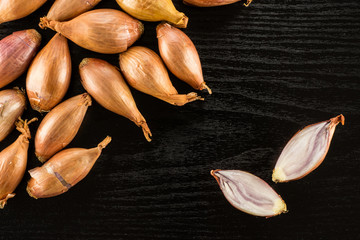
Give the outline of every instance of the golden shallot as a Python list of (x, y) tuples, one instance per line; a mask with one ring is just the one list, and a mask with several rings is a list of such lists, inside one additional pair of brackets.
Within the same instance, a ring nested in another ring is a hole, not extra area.
[(56, 0), (50, 9), (46, 17), (47, 19), (51, 20), (62, 21), (69, 20), (95, 7), (101, 0)]
[(39, 8), (47, 1), (45, 0), (1, 0), (0, 3), (0, 24), (2, 23), (11, 21), (26, 17)]
[(181, 28), (187, 28), (188, 18), (184, 13), (177, 11), (172, 1), (170, 0), (155, 0), (157, 1), (151, 0), (116, 0), (117, 2), (123, 10), (136, 18), (141, 20), (154, 22), (161, 21), (167, 21)]
[(79, 67), (80, 69), (81, 82), (85, 89), (94, 97), (97, 102), (105, 108), (115, 113), (125, 117), (134, 122), (138, 126), (142, 128), (145, 138), (149, 141), (151, 141), (151, 132), (144, 118), (138, 109), (129, 88), (118, 70), (113, 66), (107, 62), (99, 59), (89, 58), (85, 58), (81, 63)]
[(72, 187), (84, 178), (89, 173), (102, 151), (111, 141), (111, 137), (107, 136), (101, 143), (99, 143), (97, 147), (89, 149), (79, 148), (72, 148), (61, 151), (55, 155), (42, 166), (29, 170), (31, 177), (27, 186), (27, 191), (30, 196), (37, 199), (40, 198), (46, 198), (56, 196), (68, 191)]
[(210, 95), (212, 93), (211, 89), (208, 87), (204, 81), (200, 59), (197, 51), (193, 43), (187, 35), (180, 30), (174, 27), (167, 23), (161, 23), (156, 27), (159, 49), (161, 57), (168, 68), (176, 77), (183, 81), (187, 83), (195, 89), (200, 90), (207, 89)]
[[(225, 5), (232, 4), (240, 1), (242, 0), (183, 0), (184, 4), (192, 6), (203, 7), (213, 7)], [(252, 0), (247, 0), (247, 3), (244, 3), (244, 6), (248, 7), (251, 4)]]
[(271, 217), (288, 211), (286, 205), (282, 198), (263, 180), (256, 176), (247, 172), (238, 170), (214, 170), (210, 173), (217, 181), (224, 195), (231, 205), (242, 211), (252, 215), (266, 217)]
[(35, 137), (35, 154), (41, 162), (44, 162), (56, 153), (68, 145), (76, 135), (81, 125), (88, 108), (91, 104), (91, 97), (86, 93), (68, 99), (57, 106), (47, 114), (40, 124)]
[(21, 132), (21, 134), (16, 141), (6, 148), (0, 152), (0, 208), (3, 209), (9, 198), (13, 198), (15, 195), (13, 192), (16, 188), (22, 179), (26, 169), (28, 152), (29, 140), (31, 137), (30, 131), (28, 125), (32, 122), (38, 120), (35, 118), (30, 121), (24, 121), (20, 119), (16, 122), (16, 126), (17, 130)]
[(26, 80), (26, 89), (30, 104), (33, 109), (40, 112), (45, 112), (49, 111), (60, 102), (67, 92), (70, 83), (71, 73), (71, 58), (69, 49), (67, 39), (59, 34), (56, 34), (50, 41), (37, 55), (31, 64), (30, 68), (29, 68)]
[(310, 125), (298, 132), (292, 137), (283, 150), (275, 166), (272, 178), (274, 182), (286, 182), (302, 178), (317, 168), (323, 161), (329, 149), (330, 145), (336, 127), (340, 122), (344, 126), (345, 119), (343, 115), (339, 115), (329, 120)]
[(121, 70), (127, 81), (131, 86), (140, 91), (153, 96), (174, 105), (181, 106), (189, 102), (203, 99), (193, 92), (186, 94), (178, 94), (177, 90), (173, 86), (171, 82), (167, 71), (161, 59), (156, 53), (149, 49), (144, 47), (136, 46), (121, 54), (119, 60)]
[(28, 67), (31, 61), (36, 54), (41, 42), (41, 35), (37, 31), (33, 29), (18, 31), (4, 38), (0, 42), (0, 89), (13, 81), (23, 74)]
[(0, 91), (0, 141), (2, 141), (13, 129), (15, 127), (15, 123), (25, 110), (26, 104), (26, 99), (24, 94), (25, 93), (18, 89), (14, 89), (10, 90), (4, 90)]
[(50, 20), (46, 18), (42, 18), (39, 25), (44, 28), (49, 28), (61, 34), (83, 48), (99, 53), (112, 54), (123, 52), (137, 40), (140, 38), (144, 30), (143, 24), (139, 21), (120, 11), (112, 9), (97, 9), (84, 13), (77, 17), (67, 22), (61, 22)]

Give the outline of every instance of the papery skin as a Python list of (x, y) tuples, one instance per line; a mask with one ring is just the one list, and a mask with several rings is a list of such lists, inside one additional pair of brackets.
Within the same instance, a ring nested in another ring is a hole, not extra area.
[(29, 140), (31, 136), (28, 126), (31, 122), (38, 120), (35, 118), (28, 122), (27, 120), (23, 121), (20, 119), (16, 124), (17, 129), (22, 133), (15, 142), (0, 152), (0, 209), (3, 209), (9, 198), (13, 198), (15, 195), (14, 191), (22, 179), (24, 175), (27, 163)]
[(193, 92), (186, 95), (184, 94), (178, 94), (177, 90), (173, 86), (171, 82), (167, 71), (161, 59), (156, 53), (149, 49), (144, 47), (136, 46), (121, 54), (120, 53), (119, 61), (121, 70), (126, 80), (131, 86), (140, 91), (153, 96), (174, 105), (181, 106), (189, 102), (197, 100), (204, 100)]
[(91, 58), (86, 58), (81, 63), (79, 67), (82, 85), (95, 99), (97, 102), (105, 108), (115, 113), (125, 117), (134, 122), (138, 126), (142, 128), (145, 137), (150, 143), (152, 134), (147, 124), (145, 119), (140, 112), (137, 107), (130, 90), (120, 73), (115, 67), (103, 60)]
[(69, 20), (95, 7), (101, 0), (56, 0), (50, 9), (46, 17), (47, 19), (51, 20), (62, 21)]
[(0, 3), (0, 24), (2, 23), (11, 21), (26, 17), (35, 11), (43, 5), (46, 1), (47, 0), (1, 0)]
[(30, 104), (33, 109), (40, 112), (47, 112), (49, 111), (60, 102), (65, 95), (68, 89), (70, 83), (72, 66), (71, 65), (71, 58), (69, 49), (67, 39), (59, 34), (56, 34), (50, 41), (37, 55), (31, 64), (27, 74), (26, 83), (26, 89)]
[(44, 162), (56, 153), (68, 145), (75, 137), (82, 123), (88, 108), (91, 104), (91, 97), (86, 93), (68, 99), (57, 106), (47, 114), (40, 124), (35, 137), (35, 153), (40, 162)]
[(61, 34), (83, 48), (99, 53), (110, 54), (120, 53), (127, 50), (134, 42), (140, 38), (144, 30), (143, 24), (139, 21), (120, 11), (112, 9), (97, 9), (84, 13), (77, 17), (67, 22), (61, 22), (49, 20), (42, 18), (40, 25), (44, 28), (49, 28)]
[(161, 57), (169, 70), (178, 78), (183, 81), (187, 83), (195, 89), (200, 90), (207, 89), (210, 95), (212, 93), (211, 89), (204, 82), (202, 69), (200, 59), (196, 48), (190, 38), (183, 32), (167, 23), (161, 23), (156, 27), (159, 49)]
[(177, 11), (171, 0), (155, 0), (157, 1), (151, 0), (116, 0), (119, 5), (123, 10), (136, 18), (141, 20), (154, 22), (159, 21), (167, 21), (181, 28), (187, 28), (188, 18), (184, 13)]
[(285, 203), (279, 195), (264, 181), (258, 177), (245, 171), (235, 170), (212, 170), (211, 174), (217, 181), (224, 195), (231, 205), (242, 211), (255, 216), (270, 217), (278, 215), (288, 211)]
[(15, 127), (15, 123), (18, 119), (23, 113), (25, 109), (26, 105), (26, 100), (24, 92), (18, 89), (9, 89), (0, 91), (0, 142), (5, 139), (8, 135)]
[(344, 125), (345, 119), (342, 114), (328, 120), (307, 126), (292, 137), (283, 150), (275, 166), (272, 178), (274, 182), (286, 182), (302, 178), (317, 168), (323, 161), (329, 149), (332, 138), (336, 127), (340, 122)]
[(42, 166), (29, 170), (31, 176), (26, 189), (29, 195), (34, 198), (45, 198), (57, 196), (67, 191), (84, 178), (89, 173), (102, 151), (111, 141), (111, 137), (107, 136), (97, 147), (91, 149), (75, 148), (67, 149), (59, 152), (50, 159)]
[(0, 42), (0, 88), (1, 88), (12, 82), (22, 75), (29, 66), (31, 61), (36, 54), (41, 42), (41, 36), (36, 30), (32, 29), (27, 29), (29, 30), (18, 31), (4, 38)]
[[(183, 3), (187, 5), (201, 7), (213, 7), (226, 5), (235, 3), (240, 1), (242, 0), (183, 0)], [(253, 0), (247, 0), (247, 1), (246, 5), (244, 2), (244, 4), (247, 8)]]

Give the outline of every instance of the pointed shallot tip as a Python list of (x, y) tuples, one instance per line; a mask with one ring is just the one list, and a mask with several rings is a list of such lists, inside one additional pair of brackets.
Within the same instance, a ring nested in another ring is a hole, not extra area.
[(146, 122), (142, 122), (141, 124), (140, 122), (140, 126), (142, 129), (144, 136), (148, 142), (151, 142), (152, 141), (151, 136), (152, 138), (152, 134)]
[(244, 3), (244, 6), (247, 7), (251, 4), (253, 0), (247, 0), (247, 3)]
[(31, 139), (31, 135), (30, 130), (28, 125), (32, 123), (33, 122), (37, 121), (39, 119), (35, 118), (31, 119), (30, 121), (26, 120), (25, 121), (20, 118), (22, 117), (19, 117), (17, 122), (15, 123), (16, 129), (28, 139)]
[(49, 21), (46, 16), (45, 17), (41, 17), (40, 20), (39, 24), (38, 24), (41, 29), (47, 29), (49, 24)]
[(207, 86), (205, 82), (204, 81), (201, 85), (201, 89), (200, 90), (206, 89), (208, 92), (210, 96), (212, 94), (212, 90)]
[(12, 194), (7, 194), (7, 196), (3, 199), (0, 200), (0, 209), (3, 209), (4, 208), (6, 204), (8, 199), (13, 198), (15, 195), (15, 193), (10, 193)]
[(83, 68), (84, 67), (89, 63), (90, 59), (91, 58), (84, 58), (81, 62), (79, 66), (79, 68)]
[(222, 171), (219, 169), (215, 169), (217, 170), (211, 170), (210, 173), (215, 179), (218, 183), (220, 186), (219, 177), (215, 174), (219, 171)]
[(102, 142), (98, 144), (98, 148), (103, 149), (111, 142), (112, 138), (109, 136), (107, 136)]
[(329, 120), (332, 122), (337, 125), (339, 123), (341, 123), (343, 126), (345, 123), (345, 117), (341, 114)]

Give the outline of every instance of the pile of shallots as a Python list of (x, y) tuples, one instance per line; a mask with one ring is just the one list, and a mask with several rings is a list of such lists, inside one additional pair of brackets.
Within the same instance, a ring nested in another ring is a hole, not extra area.
[[(92, 149), (74, 148), (62, 150), (75, 138), (93, 98), (102, 106), (110, 111), (127, 118), (141, 128), (147, 141), (151, 142), (152, 134), (145, 119), (138, 109), (130, 90), (129, 85), (137, 90), (176, 106), (182, 106), (190, 102), (204, 99), (194, 92), (179, 94), (172, 84), (168, 74), (168, 69), (179, 79), (187, 83), (196, 90), (207, 90), (210, 95), (211, 90), (204, 81), (200, 59), (194, 44), (187, 35), (177, 28), (187, 28), (188, 18), (184, 13), (177, 11), (171, 0), (115, 0), (124, 12), (113, 9), (90, 10), (102, 0), (77, 1), (71, 0), (56, 0), (46, 16), (40, 19), (39, 26), (44, 29), (49, 28), (57, 32), (44, 48), (38, 52), (41, 40), (40, 34), (34, 29), (15, 32), (0, 41), (0, 88), (15, 80), (27, 70), (26, 85), (26, 93), (19, 89), (0, 90), (0, 142), (15, 128), (21, 133), (15, 142), (0, 152), (0, 208), (4, 207), (8, 199), (14, 197), (14, 191), (24, 175), (27, 163), (27, 154), (31, 135), (28, 124), (38, 119), (24, 120), (20, 118), (26, 106), (26, 94), (32, 109), (42, 113), (48, 112), (41, 122), (35, 136), (35, 154), (43, 166), (28, 170), (31, 176), (27, 188), (29, 195), (35, 198), (45, 198), (59, 195), (67, 191), (87, 175), (105, 147), (112, 141), (109, 136)], [(327, 154), (333, 134), (338, 123), (344, 124), (344, 116), (340, 115), (329, 120), (311, 125), (298, 132), (286, 145), (277, 162), (273, 174), (273, 182), (285, 182), (302, 178), (319, 166)], [(228, 201), (235, 207), (252, 215), (270, 217), (287, 211), (285, 202), (267, 183), (252, 174), (238, 170), (214, 170), (210, 172), (215, 178)], [(62, 102), (70, 84), (72, 65), (68, 43), (68, 39), (83, 48), (103, 54), (119, 54), (119, 68), (101, 59), (85, 58), (79, 64), (81, 82), (86, 92)], [(44, 4), (46, 0), (15, 0), (0, 2), (0, 23), (11, 21), (27, 16)], [(164, 21), (156, 27), (160, 57), (151, 49), (141, 46), (130, 47), (143, 35), (144, 27), (140, 21)], [(184, 0), (185, 4), (201, 7), (212, 7), (234, 3), (240, 0)], [(252, 0), (248, 0), (245, 6), (250, 4)]]

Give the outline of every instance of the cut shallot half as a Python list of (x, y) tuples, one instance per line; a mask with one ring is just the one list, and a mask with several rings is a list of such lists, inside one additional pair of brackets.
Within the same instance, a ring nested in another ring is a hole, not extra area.
[(277, 162), (273, 171), (272, 180), (275, 182), (286, 182), (302, 178), (318, 167), (324, 159), (329, 149), (330, 144), (336, 127), (340, 122), (344, 125), (345, 117), (341, 114), (326, 121), (310, 125), (299, 131), (292, 137), (283, 150)]

